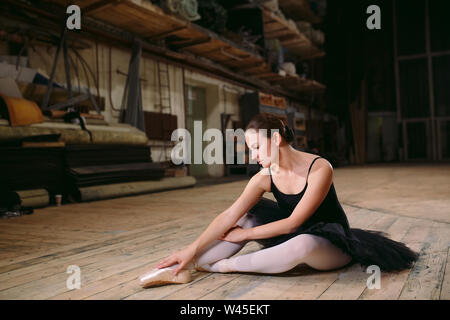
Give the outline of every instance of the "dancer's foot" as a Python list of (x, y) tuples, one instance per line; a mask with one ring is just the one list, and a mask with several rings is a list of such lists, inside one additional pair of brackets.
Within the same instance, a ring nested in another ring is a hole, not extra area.
[(230, 265), (230, 259), (223, 259), (210, 264), (204, 264), (200, 267), (194, 260), (194, 265), (196, 270), (198, 271), (207, 272), (213, 272), (226, 273), (233, 272), (234, 270)]
[(144, 288), (166, 284), (172, 284), (170, 283), (179, 284), (187, 283), (191, 281), (191, 271), (184, 269), (179, 272), (176, 276), (173, 273), (175, 268), (171, 267), (168, 267), (160, 269), (156, 268), (145, 274), (139, 277), (140, 285)]
[(197, 271), (204, 272), (210, 272), (210, 270), (203, 268), (201, 267), (203, 266), (200, 266), (196, 265), (195, 268)]
[(210, 270), (202, 268), (203, 267), (199, 266), (198, 262), (195, 257), (194, 257), (191, 262), (190, 264), (191, 268), (192, 268), (198, 271), (203, 272), (210, 272)]

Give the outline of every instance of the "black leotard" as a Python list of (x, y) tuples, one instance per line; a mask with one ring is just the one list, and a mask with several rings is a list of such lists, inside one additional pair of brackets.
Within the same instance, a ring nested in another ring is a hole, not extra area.
[[(302, 227), (305, 228), (309, 227), (318, 222), (332, 222), (341, 224), (345, 228), (349, 228), (349, 224), (345, 212), (339, 202), (337, 196), (333, 183), (332, 183), (326, 196), (321, 204), (309, 219), (303, 223)], [(309, 174), (314, 163), (318, 159), (323, 157), (318, 156), (312, 161), (307, 174), (305, 186), (301, 192), (297, 194), (286, 194), (281, 192), (276, 186), (273, 181), (269, 167), (269, 171), (271, 179), (271, 191), (276, 199), (280, 208), (292, 213), (302, 198), (306, 191), (308, 186), (308, 180)]]

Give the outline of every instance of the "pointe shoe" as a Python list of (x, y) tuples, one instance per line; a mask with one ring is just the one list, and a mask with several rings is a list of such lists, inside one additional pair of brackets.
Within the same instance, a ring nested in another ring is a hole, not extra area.
[(170, 283), (178, 284), (187, 283), (191, 281), (191, 274), (190, 270), (186, 270), (184, 269), (179, 272), (176, 276), (173, 274), (174, 269), (169, 267), (165, 268), (160, 269), (156, 268), (145, 274), (139, 277), (140, 285), (144, 288), (166, 284), (172, 284)]

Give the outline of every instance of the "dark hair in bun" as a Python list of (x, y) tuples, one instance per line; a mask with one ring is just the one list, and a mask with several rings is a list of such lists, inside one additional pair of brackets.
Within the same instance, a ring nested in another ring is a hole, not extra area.
[(278, 129), (278, 131), (282, 137), (287, 143), (291, 143), (294, 139), (294, 133), (290, 127), (286, 124), (279, 118), (273, 115), (265, 113), (261, 113), (254, 116), (250, 121), (244, 130), (253, 129), (257, 130), (262, 129), (267, 129), (267, 138), (271, 138), (272, 133), (271, 129)]

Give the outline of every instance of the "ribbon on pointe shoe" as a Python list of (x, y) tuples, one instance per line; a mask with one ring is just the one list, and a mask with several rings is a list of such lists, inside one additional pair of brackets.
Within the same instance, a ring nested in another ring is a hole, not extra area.
[(198, 262), (195, 257), (192, 259), (192, 263), (193, 265), (195, 270), (202, 272), (209, 272), (209, 270), (205, 269), (200, 266), (199, 266)]

